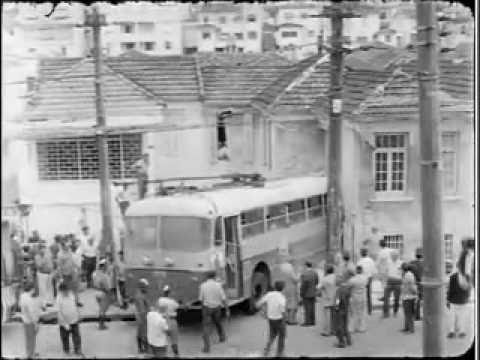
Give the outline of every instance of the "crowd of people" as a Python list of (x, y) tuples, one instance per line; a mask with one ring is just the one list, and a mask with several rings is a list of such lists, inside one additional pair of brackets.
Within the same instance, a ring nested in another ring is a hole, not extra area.
[[(422, 319), (423, 296), (422, 281), (424, 264), (422, 248), (415, 249), (415, 260), (407, 261), (402, 259), (398, 250), (387, 248), (384, 240), (380, 240), (380, 250), (374, 259), (366, 248), (360, 249), (360, 257), (355, 263), (348, 252), (339, 253), (332, 263), (321, 262), (316, 269), (308, 260), (299, 272), (295, 267), (295, 260), (287, 255), (281, 255), (279, 263), (272, 271), (272, 288), (254, 304), (268, 321), (269, 334), (263, 355), (268, 355), (273, 344), (277, 338), (277, 356), (284, 356), (287, 334), (286, 327), (298, 325), (298, 308), (303, 307), (303, 326), (313, 326), (317, 324), (316, 303), (319, 302), (320, 313), (318, 317), (322, 336), (335, 336), (338, 340), (335, 345), (340, 348), (353, 345), (352, 334), (367, 332), (367, 317), (373, 313), (372, 282), (379, 279), (383, 288), (382, 318), (389, 318), (392, 308), (390, 300), (393, 294), (393, 316), (397, 318), (401, 305), (404, 319), (402, 331), (406, 334), (415, 333), (415, 322)], [(31, 278), (26, 281), (19, 302), (25, 328), (27, 357), (35, 357), (35, 342), (39, 321), (39, 312), (35, 305), (39, 300), (42, 307), (56, 306), (61, 343), (66, 355), (70, 350), (69, 338), (71, 334), (75, 354), (81, 355), (80, 317), (79, 284), (83, 278), (88, 287), (94, 287), (97, 291), (96, 297), (99, 309), (99, 330), (107, 329), (105, 322), (107, 309), (117, 300), (120, 307), (128, 307), (125, 292), (125, 265), (122, 251), (114, 262), (112, 255), (99, 257), (97, 243), (85, 224), (79, 237), (71, 235), (56, 236), (53, 243), (48, 249), (40, 238), (33, 256)], [(153, 302), (149, 301), (151, 288), (147, 279), (140, 279), (135, 294), (132, 299), (135, 307), (138, 352), (164, 358), (168, 352), (169, 345), (174, 356), (179, 356), (179, 349), (177, 315), (179, 305), (168, 284), (164, 286), (162, 296)], [(462, 240), (462, 250), (456, 265), (447, 262), (446, 280), (449, 333), (447, 338), (466, 337), (469, 312), (468, 305), (475, 281), (474, 270), (474, 238)], [(222, 307), (229, 318), (229, 310), (220, 275), (212, 270), (199, 288), (199, 297), (202, 307), (202, 325), (203, 353), (211, 352), (210, 334), (215, 327), (220, 342), (225, 342), (227, 337), (222, 324)]]

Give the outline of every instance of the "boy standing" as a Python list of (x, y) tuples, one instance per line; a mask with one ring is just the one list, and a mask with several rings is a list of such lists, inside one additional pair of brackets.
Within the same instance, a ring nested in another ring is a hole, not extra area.
[(283, 356), (286, 336), (286, 299), (282, 292), (284, 288), (284, 283), (281, 281), (276, 281), (274, 285), (274, 291), (269, 292), (261, 299), (257, 302), (256, 307), (259, 308), (266, 304), (266, 313), (269, 325), (269, 337), (264, 352), (264, 357), (268, 356), (272, 344), (278, 335), (277, 352), (275, 357), (279, 357)]
[(70, 350), (69, 345), (69, 338), (71, 333), (74, 347), (74, 351), (76, 355), (84, 356), (81, 352), (81, 339), (79, 329), (79, 313), (77, 308), (74, 294), (68, 287), (66, 283), (61, 283), (59, 286), (59, 292), (56, 301), (58, 312), (58, 321), (63, 350), (65, 354), (69, 354)]
[(402, 267), (404, 270), (404, 276), (403, 274), (401, 293), (405, 319), (403, 332), (410, 333), (414, 333), (414, 323), (415, 307), (415, 303), (417, 296), (417, 287), (415, 281), (415, 277), (413, 273), (413, 269), (412, 265), (407, 264), (403, 264)]
[(167, 349), (167, 341), (169, 330), (167, 321), (165, 317), (167, 309), (166, 305), (156, 303), (152, 309), (147, 315), (147, 337), (148, 343), (151, 349), (154, 358), (161, 358), (166, 357)]
[(25, 339), (27, 358), (39, 357), (38, 353), (35, 353), (36, 341), (39, 328), (40, 309), (39, 298), (34, 297), (35, 287), (33, 283), (26, 283), (24, 290), (20, 297), (19, 304), (24, 325)]

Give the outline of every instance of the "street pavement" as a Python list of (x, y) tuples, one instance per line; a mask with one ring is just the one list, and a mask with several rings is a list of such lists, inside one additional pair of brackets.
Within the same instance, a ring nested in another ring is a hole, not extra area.
[[(382, 319), (380, 310), (376, 310), (367, 320), (368, 329), (366, 333), (352, 335), (353, 346), (342, 349), (335, 348), (336, 339), (332, 337), (324, 337), (320, 335), (320, 326), (311, 327), (289, 326), (287, 331), (286, 356), (335, 357), (353, 356), (360, 357), (379, 356), (383, 357), (394, 356), (422, 356), (422, 321), (415, 322), (415, 334), (405, 334), (400, 331), (403, 324), (403, 316), (402, 312), (395, 318)], [(255, 357), (262, 356), (262, 352), (267, 336), (267, 322), (260, 314), (251, 316), (243, 314), (239, 309), (233, 309), (231, 318), (226, 322), (227, 342), (218, 344), (216, 333), (212, 335), (213, 344), (211, 354), (202, 354), (201, 326), (198, 315), (185, 324), (181, 324), (179, 341), (181, 355), (187, 357)], [(104, 331), (97, 330), (97, 323), (87, 322), (81, 323), (82, 346), (85, 356), (89, 358), (122, 358), (137, 357), (135, 334), (135, 323), (131, 321), (113, 321), (108, 323), (109, 329)], [(10, 323), (2, 326), (2, 358), (24, 357), (24, 336), (22, 323)], [(42, 358), (65, 358), (61, 348), (58, 325), (41, 325), (37, 341), (37, 350)], [(447, 356), (454, 356), (464, 353), (470, 346), (473, 340), (473, 324), (466, 339), (445, 339)], [(302, 321), (301, 311), (298, 319)], [(271, 356), (275, 350), (273, 346)]]

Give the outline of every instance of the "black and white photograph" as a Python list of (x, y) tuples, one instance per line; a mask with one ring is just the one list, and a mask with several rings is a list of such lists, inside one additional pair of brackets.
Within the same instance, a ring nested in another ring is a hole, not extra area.
[(263, 358), (438, 357), (475, 356), (477, 327), (476, 265), (478, 136), (475, 83), (477, 1), (470, 6), (458, 1), (390, 0), (329, 1), (191, 1), (48, 2), (2, 1), (1, 61), (2, 103), (1, 118), (1, 357), (7, 359)]

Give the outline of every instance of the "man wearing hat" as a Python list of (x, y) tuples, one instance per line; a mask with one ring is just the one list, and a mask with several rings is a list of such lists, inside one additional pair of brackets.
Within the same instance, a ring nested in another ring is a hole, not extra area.
[(415, 320), (421, 320), (420, 312), (421, 308), (421, 302), (423, 298), (423, 290), (421, 285), (421, 281), (423, 274), (423, 249), (420, 247), (415, 250), (415, 257), (416, 259), (410, 262), (412, 272), (415, 278), (417, 289), (417, 297), (415, 307)]
[(108, 328), (105, 324), (106, 317), (106, 313), (112, 301), (111, 297), (110, 288), (110, 281), (108, 273), (107, 275), (106, 263), (106, 259), (99, 260), (98, 270), (95, 271), (93, 277), (94, 287), (100, 292), (96, 295), (96, 299), (99, 306), (99, 330), (104, 330)]
[(166, 316), (169, 330), (169, 334), (170, 344), (175, 357), (179, 357), (178, 344), (178, 333), (177, 312), (179, 305), (177, 301), (170, 297), (170, 289), (169, 285), (165, 285), (163, 289), (163, 296), (159, 298), (158, 302), (159, 306), (166, 306)]
[(142, 278), (138, 282), (138, 287), (136, 293), (134, 297), (135, 310), (135, 314), (137, 326), (137, 336), (136, 334), (138, 351), (140, 353), (145, 353), (148, 351), (147, 332), (147, 314), (150, 308), (150, 304), (147, 299), (147, 295), (149, 284), (147, 280)]

